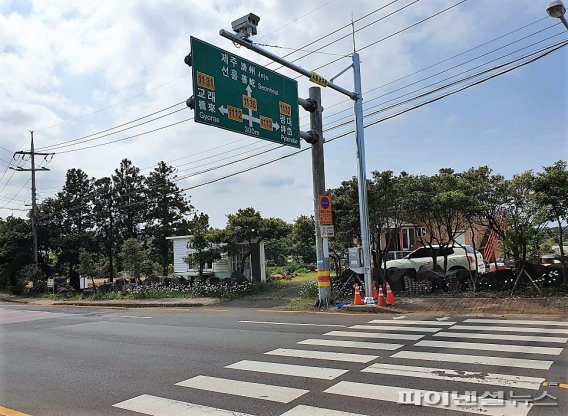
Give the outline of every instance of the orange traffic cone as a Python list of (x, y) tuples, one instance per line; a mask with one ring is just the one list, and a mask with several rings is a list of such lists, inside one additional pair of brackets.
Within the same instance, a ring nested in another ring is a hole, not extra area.
[(386, 299), (387, 305), (394, 305), (395, 303), (395, 299), (394, 295), (391, 290), (389, 283), (387, 281), (386, 285), (387, 295)]
[(377, 289), (375, 284), (373, 284), (373, 297), (375, 301), (378, 301), (378, 294)]
[(353, 303), (355, 305), (363, 305), (363, 302), (361, 298), (359, 285), (357, 284), (354, 285), (355, 291)]
[(379, 285), (379, 288), (377, 301), (377, 305), (382, 307), (387, 306), (387, 302), (384, 295), (382, 285)]

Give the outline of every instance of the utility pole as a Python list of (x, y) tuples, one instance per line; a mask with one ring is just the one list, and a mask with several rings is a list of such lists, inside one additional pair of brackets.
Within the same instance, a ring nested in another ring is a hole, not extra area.
[[(370, 234), (369, 228), (365, 156), (363, 114), (361, 86), (360, 61), (358, 53), (354, 52), (352, 56), (352, 63), (329, 81), (319, 74), (313, 71), (309, 71), (266, 50), (253, 43), (248, 37), (256, 33), (257, 20), (253, 29), (250, 33), (236, 35), (223, 29), (218, 33), (235, 43), (245, 47), (282, 65), (296, 72), (308, 77), (313, 82), (324, 87), (328, 87), (345, 95), (352, 99), (354, 103), (356, 126), (357, 154), (357, 172), (358, 184), (361, 238), (363, 257), (365, 292), (365, 304), (375, 304), (372, 294), (373, 284), (371, 266)], [(354, 74), (355, 91), (350, 91), (332, 82), (336, 78), (352, 67)], [(235, 22), (239, 24), (240, 20), (233, 22), (233, 29), (235, 29)]]
[(309, 90), (309, 99), (305, 100), (299, 99), (299, 104), (306, 110), (310, 112), (310, 131), (302, 134), (303, 138), (312, 145), (312, 166), (313, 188), (314, 215), (316, 244), (317, 265), (318, 275), (318, 307), (328, 307), (331, 300), (331, 289), (329, 257), (328, 239), (321, 236), (321, 232), (319, 216), (320, 206), (320, 196), (325, 194), (326, 189), (325, 184), (324, 151), (323, 125), (322, 120), (321, 91), (320, 87), (311, 87)]
[(36, 180), (35, 171), (46, 171), (50, 170), (44, 167), (38, 168), (35, 167), (35, 156), (37, 155), (46, 157), (55, 155), (52, 153), (45, 153), (35, 152), (33, 131), (30, 131), (31, 137), (31, 142), (30, 151), (19, 151), (14, 153), (14, 156), (18, 154), (21, 155), (31, 155), (31, 167), (27, 169), (19, 167), (13, 168), (12, 166), (10, 169), (18, 171), (30, 171), (31, 173), (32, 189), (31, 187), (32, 207), (31, 221), (32, 227), (33, 249), (34, 263), (37, 269), (38, 263), (38, 252), (37, 229), (37, 203)]

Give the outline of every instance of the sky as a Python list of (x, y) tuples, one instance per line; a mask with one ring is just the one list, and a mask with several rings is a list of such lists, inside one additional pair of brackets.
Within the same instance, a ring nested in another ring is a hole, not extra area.
[[(484, 165), (507, 177), (530, 169), (538, 171), (558, 160), (568, 160), (568, 48), (559, 49), (536, 61), (439, 100), (411, 110), (416, 105), (483, 78), (479, 73), (501, 64), (525, 63), (536, 53), (568, 39), (568, 32), (558, 19), (547, 17), (545, 0), (352, 0), (285, 1), (277, 0), (218, 1), (174, 0), (0, 0), (0, 217), (25, 216), (31, 200), (30, 172), (16, 172), (8, 167), (30, 168), (30, 161), (12, 152), (30, 150), (30, 133), (33, 129), (36, 151), (56, 154), (36, 157), (36, 164), (50, 170), (37, 172), (38, 202), (59, 192), (69, 168), (80, 168), (93, 178), (109, 177), (126, 157), (146, 175), (162, 160), (177, 168), (178, 182), (197, 211), (209, 214), (212, 227), (224, 227), (227, 215), (245, 207), (254, 207), (265, 217), (279, 217), (287, 221), (313, 213), (311, 156), (308, 150), (252, 170), (248, 169), (294, 152), (298, 149), (196, 123), (184, 101), (193, 94), (191, 69), (183, 63), (193, 36), (297, 80), (299, 96), (307, 99), (311, 81), (219, 36), (219, 29), (231, 30), (231, 21), (252, 12), (260, 17), (257, 34), (252, 41), (302, 67), (332, 78), (350, 65), (354, 45), (360, 55), (365, 129), (365, 156), (367, 172), (388, 170), (430, 175), (447, 166), (459, 171)], [(326, 187), (334, 188), (357, 174), (352, 100), (336, 91), (322, 87)], [(333, 81), (350, 91), (354, 90), (352, 69)], [(300, 130), (309, 130), (309, 114), (300, 108)], [(243, 170), (249, 171), (208, 183)]]

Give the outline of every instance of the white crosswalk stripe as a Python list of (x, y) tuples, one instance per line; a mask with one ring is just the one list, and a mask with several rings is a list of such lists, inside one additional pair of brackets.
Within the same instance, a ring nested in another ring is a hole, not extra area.
[[(260, 321), (239, 321), (245, 323), (317, 327), (336, 327), (320, 330), (322, 335), (297, 342), (299, 348), (278, 348), (265, 352), (262, 357), (270, 361), (242, 360), (225, 366), (224, 378), (199, 375), (180, 382), (175, 386), (238, 397), (286, 404), (295, 401), (295, 406), (277, 416), (370, 416), (376, 412), (368, 412), (369, 404), (382, 402), (399, 403), (401, 415), (412, 405), (445, 409), (448, 416), (467, 413), (491, 416), (526, 416), (532, 406), (513, 402), (510, 396), (502, 399), (470, 397), (468, 392), (475, 389), (474, 385), (483, 385), (478, 391), (491, 391), (501, 388), (538, 392), (554, 361), (534, 358), (547, 358), (560, 355), (568, 341), (568, 323), (553, 321), (490, 319), (466, 319), (459, 323), (447, 321), (373, 319), (365, 324), (354, 325), (295, 323)], [(114, 407), (153, 416), (256, 416), (225, 409), (144, 394), (116, 404)], [(321, 395), (332, 395), (345, 397), (343, 410), (330, 408), (335, 401), (320, 401), (324, 407), (309, 406), (304, 396)], [(354, 371), (366, 373), (365, 383), (349, 380)], [(439, 391), (420, 389), (420, 383), (440, 384)], [(337, 365), (345, 368), (331, 368), (332, 362), (322, 367), (314, 365), (314, 360), (342, 363)], [(300, 379), (312, 379), (308, 383), (329, 383), (322, 388), (304, 388), (309, 381)], [(411, 379), (417, 383), (416, 389), (402, 387)], [(237, 378), (252, 375), (255, 382), (241, 381)], [(354, 403), (354, 413), (344, 411), (348, 403)], [(437, 349), (441, 352), (421, 351), (426, 348)], [(395, 380), (389, 386), (384, 380)], [(342, 352), (351, 348), (354, 353)], [(287, 385), (282, 387), (279, 380)]]
[(299, 405), (279, 416), (367, 416), (360, 414), (356, 413), (339, 411), (325, 408), (314, 407), (310, 406), (303, 405)]
[(298, 342), (298, 344), (307, 345), (330, 346), (334, 347), (355, 348), (367, 349), (384, 350), (395, 350), (404, 346), (401, 344), (379, 343), (367, 342), (347, 341), (337, 340), (315, 339), (307, 339), (302, 341)]
[(498, 366), (525, 368), (549, 370), (554, 361), (544, 360), (522, 359), (491, 356), (484, 356), (444, 353), (433, 353), (418, 351), (400, 351), (391, 356), (391, 358), (396, 358), (411, 359), (425, 361), (431, 361), (472, 364)]
[(415, 344), (415, 346), (420, 347), (448, 348), (489, 351), (516, 352), (526, 354), (558, 355), (562, 352), (563, 348), (540, 347), (532, 346), (512, 345), (502, 344), (480, 343), (462, 342), (436, 341), (424, 340)]
[(372, 320), (368, 322), (371, 324), (384, 324), (403, 325), (407, 325), (440, 326), (451, 326), (457, 322), (441, 321), (433, 321), (411, 320), (398, 320), (394, 321), (390, 320), (384, 320), (378, 319), (380, 320)]
[(524, 327), (495, 326), (475, 325), (455, 325), (448, 329), (470, 330), (483, 331), (512, 332), (526, 333), (529, 332), (535, 333), (556, 334), (568, 334), (568, 329), (548, 328)]
[(115, 407), (140, 413), (153, 416), (252, 416), (248, 414), (204, 406), (196, 404), (179, 401), (145, 394), (113, 405)]
[(265, 353), (263, 354), (290, 357), (325, 360), (358, 363), (367, 363), (379, 357), (375, 355), (353, 354), (324, 351), (303, 350), (297, 349), (288, 349), (280, 348)]
[(424, 335), (407, 334), (389, 333), (378, 333), (347, 331), (331, 331), (323, 334), (325, 336), (349, 337), (362, 338), (390, 339), (411, 340), (418, 340), (424, 337)]
[(473, 404), (468, 404), (470, 397), (451, 392), (440, 392), (405, 388), (396, 386), (390, 386), (341, 381), (323, 392), (332, 394), (398, 403), (406, 397), (420, 397), (425, 399), (420, 400), (420, 405), (427, 407), (431, 407), (462, 412), (495, 416), (526, 416), (531, 408), (530, 404), (526, 406), (523, 405), (519, 406), (511, 401), (495, 399), (479, 399)]
[(256, 383), (240, 381), (230, 379), (204, 376), (200, 375), (175, 384), (184, 387), (185, 387), (221, 393), (283, 403), (288, 403), (309, 392), (308, 390)]
[(332, 380), (348, 372), (348, 370), (319, 367), (296, 365), (285, 364), (247, 360), (243, 360), (233, 364), (225, 366), (225, 368), (266, 373), (285, 375), (300, 377)]
[(439, 368), (398, 365), (375, 363), (361, 371), (364, 372), (393, 375), (407, 377), (428, 379), (447, 380), (470, 383), (483, 384), (516, 388), (523, 388), (527, 389), (538, 390), (545, 379), (543, 378), (479, 372), (461, 371)]
[(379, 325), (354, 325), (349, 327), (349, 329), (357, 329), (374, 330), (389, 331), (412, 332), (417, 332), (432, 333), (440, 331), (445, 328), (420, 327), (416, 327), (408, 326), (409, 327), (401, 326)]
[(568, 342), (568, 338), (564, 337), (550, 337), (537, 335), (535, 336), (515, 335), (507, 334), (498, 334), (476, 333), (456, 332), (444, 331), (433, 334), (434, 337), (466, 338), (474, 339), (502, 340), (531, 342), (554, 343), (564, 343)]
[(535, 320), (513, 320), (491, 319), (467, 319), (463, 322), (468, 323), (483, 323), (502, 324), (525, 325), (533, 325), (556, 326), (568, 326), (568, 322), (564, 321), (557, 321)]

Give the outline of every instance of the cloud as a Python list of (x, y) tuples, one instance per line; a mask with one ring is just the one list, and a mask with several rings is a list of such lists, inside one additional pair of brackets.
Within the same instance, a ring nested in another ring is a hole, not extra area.
[(286, 187), (295, 184), (295, 181), (293, 177), (268, 176), (264, 176), (259, 179), (258, 183), (264, 187), (276, 189)]
[[(298, 0), (201, 1), (196, 0), (78, 1), (60, 0), (0, 1), (0, 119), (21, 127), (1, 123), (1, 145), (15, 151), (29, 148), (29, 130), (35, 130), (37, 148), (97, 133), (185, 101), (192, 93), (190, 70), (183, 62), (192, 35), (296, 79), (297, 75), (244, 48), (238, 49), (217, 34), (220, 28), (230, 28), (230, 21), (253, 10), (261, 18), (256, 43), (303, 49), (287, 57), (308, 70), (315, 69), (329, 79), (352, 63), (349, 56), (327, 66), (330, 61), (352, 52), (350, 19), (370, 15), (356, 23), (355, 44), (361, 51), (365, 111), (376, 111), (416, 94), (416, 90), (465, 70), (447, 68), (551, 24), (547, 20), (494, 43), (439, 65), (434, 64), (545, 16), (543, 5), (531, 0), (479, 0), (466, 3), (398, 34), (393, 34), (453, 4), (454, 0), (420, 1), (387, 18), (381, 19), (402, 6), (397, 2), (376, 13), (371, 13), (385, 2), (333, 2), (301, 18), (318, 5)], [(515, 139), (530, 141), (531, 135), (546, 143), (560, 142), (552, 119), (564, 119), (568, 101), (565, 89), (534, 96), (548, 80), (566, 70), (562, 58), (550, 57), (515, 73), (453, 97), (366, 128), (366, 163), (369, 171), (390, 169), (427, 173), (446, 166), (485, 164), (483, 154), (492, 151), (495, 136), (483, 131), (515, 132)], [(76, 146), (60, 148), (49, 166), (52, 170), (38, 175), (38, 192), (49, 195), (62, 185), (67, 168), (80, 167), (93, 177), (109, 176), (125, 156), (147, 173), (162, 159), (180, 168), (180, 175), (193, 175), (178, 182), (182, 188), (198, 185), (284, 156), (295, 150), (287, 147), (250, 159), (239, 161), (267, 143), (189, 121), (170, 127), (164, 127), (193, 116), (183, 104), (155, 115), (159, 120), (140, 119), (147, 124)], [(267, 216), (278, 216), (288, 220), (313, 212), (310, 151), (188, 192), (196, 208), (209, 214), (213, 225), (224, 226), (226, 214), (251, 205)], [(335, 187), (356, 174), (354, 133), (325, 145), (327, 188)], [(352, 131), (354, 124), (339, 125), (353, 119), (353, 104), (348, 98), (328, 88), (322, 88), (325, 136), (328, 140)], [(518, 145), (515, 160), (499, 160), (506, 172), (537, 168), (548, 163), (551, 152)], [(30, 177), (17, 173), (0, 196), (11, 197)], [(335, 81), (346, 89), (353, 89), (352, 71), (348, 71)], [(313, 84), (301, 76), (298, 80), (298, 94), (305, 98)], [(400, 106), (365, 118), (366, 125), (401, 110)], [(461, 153), (461, 140), (473, 143), (485, 152)], [(62, 151), (118, 140), (114, 144), (68, 153)], [(309, 114), (300, 109), (302, 130), (309, 129)], [(344, 25), (348, 25), (320, 42), (309, 43)], [(444, 158), (435, 157), (439, 143), (444, 143)], [(497, 109), (508, 109), (509, 117), (496, 117)], [(283, 56), (293, 51), (268, 47), (272, 51)], [(481, 64), (496, 55), (472, 62), (468, 67)], [(514, 5), (517, 12), (513, 20), (507, 10)], [(153, 133), (127, 138), (153, 129)], [(7, 181), (8, 173), (0, 183), (0, 190)], [(2, 218), (11, 211), (0, 210)], [(533, 38), (516, 47), (527, 46)], [(27, 187), (19, 196), (29, 194)]]

